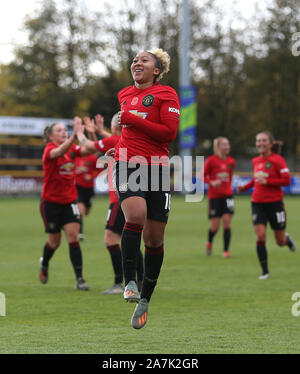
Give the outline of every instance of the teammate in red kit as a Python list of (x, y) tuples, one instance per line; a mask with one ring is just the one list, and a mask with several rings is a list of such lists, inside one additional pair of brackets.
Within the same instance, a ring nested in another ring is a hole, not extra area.
[[(115, 153), (115, 180), (117, 193), (126, 221), (123, 231), (121, 243), (125, 281), (124, 300), (132, 302), (138, 302), (131, 320), (132, 326), (137, 329), (143, 327), (147, 320), (149, 303), (157, 282), (163, 261), (164, 253), (164, 234), (170, 208), (170, 189), (168, 183), (169, 174), (168, 163), (168, 144), (176, 138), (179, 123), (180, 109), (179, 99), (176, 92), (173, 88), (159, 84), (159, 80), (169, 71), (170, 59), (168, 54), (159, 48), (151, 52), (145, 50), (137, 54), (131, 65), (131, 73), (135, 84), (124, 89), (119, 92), (118, 97), (121, 108), (119, 115), (119, 122), (122, 127), (122, 134)], [(137, 256), (140, 247), (142, 232), (145, 245), (145, 273), (141, 293), (138, 292), (135, 275)], [(136, 174), (140, 174), (138, 186), (134, 183)]]
[(66, 127), (58, 122), (46, 127), (44, 132), (47, 144), (44, 150), (43, 157), (44, 182), (41, 197), (40, 209), (48, 239), (44, 247), (43, 256), (40, 260), (40, 272), (39, 276), (40, 280), (43, 284), (47, 283), (48, 277), (49, 262), (55, 251), (59, 246), (61, 241), (61, 231), (63, 228), (69, 247), (69, 252), (76, 278), (76, 288), (80, 290), (88, 290), (89, 287), (83, 278), (82, 271), (82, 255), (80, 246), (78, 241), (79, 223), (80, 216), (76, 200), (77, 198), (77, 191), (74, 183), (75, 179), (74, 168), (74, 159), (79, 156), (84, 155), (81, 147), (73, 144), (77, 131), (81, 130), (81, 125), (74, 126), (74, 132), (68, 139)]
[[(114, 284), (108, 289), (102, 292), (103, 294), (110, 295), (123, 293), (124, 289), (123, 284), (123, 278), (122, 259), (120, 245), (119, 245), (123, 229), (125, 223), (125, 219), (112, 184), (112, 172), (113, 162), (108, 162), (108, 173), (109, 197), (110, 203), (108, 211), (104, 237), (104, 241), (107, 249), (110, 255), (114, 272)], [(91, 121), (90, 121), (85, 118), (85, 128), (91, 133), (96, 132), (105, 138), (98, 141), (91, 141), (85, 138), (84, 134), (78, 134), (79, 141), (85, 141), (84, 149), (88, 152), (92, 152), (99, 151), (103, 153), (116, 146), (120, 139), (121, 133), (121, 126), (118, 125), (117, 120), (117, 114), (113, 116), (111, 123), (111, 134), (107, 133), (102, 127), (99, 132), (99, 127), (94, 127)], [(141, 284), (143, 277), (143, 256), (141, 251), (139, 251), (137, 271), (137, 276), (139, 284)], [(80, 122), (82, 121), (79, 117), (75, 119)]]
[(256, 246), (258, 258), (262, 269), (262, 274), (258, 279), (265, 279), (269, 278), (269, 273), (267, 257), (266, 240), (266, 226), (268, 221), (274, 232), (276, 242), (279, 246), (283, 246), (287, 245), (291, 251), (295, 251), (296, 247), (294, 242), (286, 232), (286, 213), (283, 201), (283, 191), (281, 187), (290, 185), (290, 175), (289, 170), (283, 157), (278, 154), (280, 144), (274, 141), (273, 136), (268, 132), (261, 132), (256, 135), (256, 146), (260, 156), (253, 158), (252, 163), (254, 171), (254, 176), (250, 182), (243, 186), (238, 186), (237, 191), (242, 192), (254, 187), (252, 195), (252, 217), (256, 238)]
[(232, 184), (231, 186), (233, 172), (235, 165), (235, 159), (229, 156), (230, 150), (230, 144), (228, 139), (224, 137), (219, 137), (214, 140), (214, 155), (208, 157), (205, 162), (204, 169), (204, 182), (208, 184), (208, 208), (210, 223), (210, 228), (208, 232), (208, 240), (206, 246), (206, 254), (211, 256), (213, 239), (219, 228), (222, 217), (223, 225), (223, 240), (224, 244), (223, 251), (223, 258), (230, 258), (229, 246), (231, 237), (231, 220), (234, 213), (234, 202)]
[(95, 179), (102, 169), (97, 167), (97, 163), (98, 157), (94, 154), (75, 158), (75, 182), (78, 193), (77, 203), (80, 214), (80, 224), (79, 239), (84, 241), (83, 224), (83, 217), (88, 215), (92, 206), (92, 203), (94, 195), (94, 184)]

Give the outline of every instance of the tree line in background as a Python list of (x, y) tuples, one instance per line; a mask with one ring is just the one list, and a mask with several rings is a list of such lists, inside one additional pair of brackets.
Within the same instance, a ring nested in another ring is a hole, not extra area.
[[(161, 83), (170, 85), (179, 90), (179, 60), (180, 0), (156, 0), (122, 1), (119, 7), (106, 0), (101, 1), (101, 11), (93, 12), (79, 0), (43, 0), (39, 9), (25, 20), (24, 27), (29, 41), (24, 45), (16, 46), (14, 62), (0, 66), (0, 115), (71, 118), (75, 115), (83, 116), (103, 113), (107, 126), (113, 114), (119, 110), (117, 95), (119, 90), (132, 83), (129, 69), (132, 59), (139, 50), (158, 46), (168, 51), (171, 57), (171, 70)], [(215, 1), (191, 1), (191, 81), (197, 88), (197, 103), (198, 119), (197, 130), (198, 144), (195, 153), (205, 155), (211, 152), (211, 140), (220, 134), (229, 137), (232, 145), (232, 154), (249, 157), (253, 152), (255, 133), (267, 129), (284, 142), (283, 153), (295, 162), (300, 155), (300, 57), (292, 55), (292, 35), (300, 30), (300, 13), (299, 0), (272, 0), (266, 12), (257, 11), (254, 19), (243, 22), (242, 15), (233, 13), (230, 20), (224, 23), (224, 9)], [(178, 145), (175, 141), (170, 152), (178, 153)]]

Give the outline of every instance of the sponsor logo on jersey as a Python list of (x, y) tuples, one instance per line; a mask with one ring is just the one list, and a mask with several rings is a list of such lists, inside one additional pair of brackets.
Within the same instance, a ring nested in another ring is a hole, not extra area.
[(60, 173), (61, 175), (66, 174), (72, 174), (75, 166), (74, 163), (70, 162), (67, 162), (67, 163), (60, 166)]
[(136, 110), (133, 110), (129, 111), (129, 112), (141, 118), (145, 119), (147, 117), (148, 113), (143, 112), (139, 112)]
[(153, 95), (148, 95), (144, 97), (142, 103), (143, 106), (148, 107), (152, 105), (154, 101), (154, 97), (155, 98)]
[(176, 108), (172, 107), (169, 107), (168, 111), (174, 113), (178, 114), (179, 116), (180, 114), (180, 110)]
[(229, 176), (229, 173), (228, 173), (224, 171), (225, 172), (220, 172), (216, 174), (217, 178), (222, 180), (223, 181), (227, 181)]
[(262, 171), (258, 171), (254, 173), (254, 176), (257, 177), (263, 177), (267, 178), (269, 175), (269, 173)]
[(79, 174), (84, 173), (88, 171), (88, 168), (86, 166), (82, 165), (80, 167), (79, 165), (76, 169), (76, 174)]

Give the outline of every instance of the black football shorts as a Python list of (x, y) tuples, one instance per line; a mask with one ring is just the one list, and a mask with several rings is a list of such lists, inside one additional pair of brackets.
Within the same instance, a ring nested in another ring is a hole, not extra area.
[(119, 161), (114, 164), (113, 181), (120, 205), (126, 199), (130, 197), (137, 196), (144, 198), (146, 200), (147, 208), (147, 219), (163, 222), (167, 223), (170, 209), (171, 196), (170, 191), (170, 174), (168, 166), (129, 164), (123, 161)]
[(118, 234), (121, 235), (122, 233), (125, 222), (125, 218), (122, 210), (118, 202), (114, 202), (116, 203), (111, 203), (109, 207), (106, 221), (106, 225), (105, 227), (106, 229)]
[(59, 233), (65, 224), (76, 222), (76, 223), (80, 223), (80, 215), (76, 201), (68, 204), (59, 204), (45, 201), (41, 200), (40, 206), (40, 210), (43, 220), (45, 227), (45, 232), (50, 233)]
[(209, 199), (208, 208), (208, 215), (209, 219), (214, 218), (219, 218), (223, 216), (225, 214), (234, 214), (234, 200), (233, 195), (222, 198), (215, 198)]
[(258, 203), (252, 202), (252, 217), (253, 225), (262, 224), (267, 225), (267, 222), (269, 222), (272, 229), (275, 230), (282, 230), (286, 228), (286, 213), (283, 201), (276, 201), (278, 202)]
[(78, 202), (79, 202), (83, 203), (86, 207), (87, 208), (91, 208), (93, 202), (94, 192), (94, 188), (88, 188), (77, 185), (76, 186), (78, 193), (77, 203)]

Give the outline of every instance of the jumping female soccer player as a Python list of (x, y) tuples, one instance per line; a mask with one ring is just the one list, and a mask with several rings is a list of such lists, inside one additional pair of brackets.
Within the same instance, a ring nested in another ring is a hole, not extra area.
[(81, 148), (73, 144), (76, 137), (76, 131), (82, 130), (80, 125), (74, 126), (74, 133), (68, 138), (66, 127), (60, 123), (55, 123), (46, 127), (44, 132), (47, 144), (44, 150), (43, 157), (44, 182), (41, 197), (40, 209), (48, 239), (44, 247), (43, 256), (40, 260), (40, 271), (39, 276), (40, 280), (43, 284), (47, 283), (48, 279), (49, 262), (55, 251), (59, 246), (61, 241), (61, 231), (63, 228), (69, 247), (69, 253), (76, 277), (76, 288), (80, 290), (88, 290), (89, 287), (83, 278), (82, 271), (82, 254), (78, 239), (80, 216), (76, 201), (77, 197), (77, 191), (74, 183), (75, 179), (74, 166), (74, 158), (83, 155)]
[(283, 157), (278, 154), (280, 146), (279, 142), (275, 142), (273, 136), (268, 132), (261, 132), (256, 135), (256, 147), (260, 155), (252, 159), (254, 173), (254, 177), (249, 183), (243, 186), (238, 186), (237, 191), (242, 192), (254, 187), (252, 195), (252, 217), (256, 238), (256, 246), (258, 258), (262, 269), (262, 275), (258, 278), (262, 280), (269, 278), (269, 273), (267, 257), (266, 240), (266, 227), (268, 221), (274, 232), (276, 243), (280, 246), (288, 246), (291, 251), (295, 251), (296, 247), (292, 239), (285, 231), (286, 225), (286, 213), (283, 201), (283, 192), (281, 186), (286, 186), (290, 185), (290, 175), (289, 170)]
[(230, 258), (229, 246), (231, 237), (231, 221), (234, 210), (233, 190), (231, 185), (233, 172), (235, 165), (235, 159), (229, 156), (230, 150), (230, 144), (228, 139), (224, 137), (219, 137), (214, 140), (214, 155), (208, 157), (205, 162), (204, 169), (204, 182), (208, 184), (208, 200), (209, 204), (208, 211), (210, 222), (210, 228), (208, 232), (208, 240), (206, 246), (206, 254), (211, 256), (213, 239), (219, 228), (221, 219), (222, 217), (223, 225), (223, 239), (224, 243), (223, 252), (223, 258)]
[[(173, 88), (159, 84), (159, 80), (169, 71), (170, 58), (167, 53), (159, 48), (151, 52), (145, 50), (137, 54), (131, 65), (131, 73), (135, 84), (125, 88), (119, 92), (118, 97), (121, 108), (119, 115), (119, 123), (122, 127), (122, 134), (115, 153), (115, 178), (117, 194), (125, 217), (125, 225), (123, 230), (121, 243), (125, 281), (124, 300), (131, 302), (138, 302), (131, 320), (132, 326), (138, 330), (146, 324), (148, 313), (148, 306), (159, 276), (164, 256), (164, 234), (170, 208), (170, 191), (165, 179), (169, 177), (168, 162), (168, 144), (176, 138), (179, 123), (180, 107), (179, 100), (176, 92)], [(140, 247), (142, 232), (145, 245), (145, 256), (144, 260), (145, 272), (141, 293), (138, 292), (135, 275), (138, 251)], [(132, 182), (140, 172), (139, 187)]]

